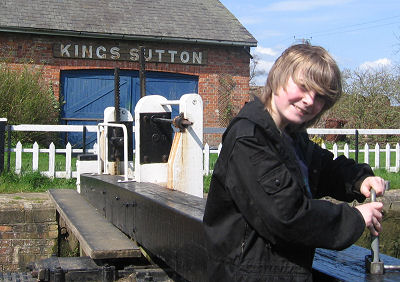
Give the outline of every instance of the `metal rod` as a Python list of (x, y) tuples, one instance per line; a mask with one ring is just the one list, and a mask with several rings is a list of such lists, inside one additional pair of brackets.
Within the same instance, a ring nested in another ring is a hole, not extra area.
[(114, 92), (115, 104), (114, 102), (115, 110), (114, 114), (115, 120), (114, 120), (117, 124), (120, 120), (120, 81), (119, 68), (115, 68), (114, 71)]
[(400, 265), (384, 265), (384, 269), (391, 270), (400, 270)]
[(150, 119), (153, 121), (157, 123), (158, 122), (168, 123), (172, 124), (173, 123), (173, 119), (169, 119), (157, 117), (154, 116)]
[(359, 161), (359, 133), (357, 129), (355, 131), (355, 160), (357, 164)]
[(139, 62), (140, 66), (139, 76), (140, 84), (140, 96), (141, 98), (145, 96), (146, 94), (146, 86), (145, 67), (145, 61), (146, 63), (145, 56), (145, 48), (142, 46), (140, 46)]
[[(379, 256), (379, 236), (377, 236), (371, 235), (372, 242), (371, 243), (371, 249), (373, 258), (373, 262), (378, 262), (380, 261)], [(373, 189), (370, 190), (371, 194), (371, 202), (375, 202), (376, 200), (376, 191)]]
[(83, 126), (82, 133), (82, 149), (84, 155), (86, 152), (86, 126)]
[(181, 115), (175, 117), (174, 119), (170, 119), (162, 118), (154, 116), (151, 117), (151, 120), (156, 123), (169, 123), (173, 125), (175, 127), (179, 129), (180, 129), (181, 132), (184, 132), (187, 127), (193, 124), (193, 123), (188, 120), (184, 118), (183, 113), (179, 114)]

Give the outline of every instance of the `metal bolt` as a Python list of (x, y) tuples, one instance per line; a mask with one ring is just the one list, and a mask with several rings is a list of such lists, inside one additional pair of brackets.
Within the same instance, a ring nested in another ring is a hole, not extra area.
[(159, 142), (161, 138), (159, 134), (156, 133), (152, 135), (152, 139), (153, 143), (158, 143)]

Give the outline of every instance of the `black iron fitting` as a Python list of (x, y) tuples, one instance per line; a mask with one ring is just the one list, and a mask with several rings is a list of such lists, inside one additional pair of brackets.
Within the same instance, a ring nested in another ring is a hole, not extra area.
[(177, 128), (182, 132), (184, 132), (186, 128), (194, 124), (187, 119), (185, 118), (184, 117), (183, 113), (180, 113), (179, 116), (177, 116), (173, 119), (159, 118), (161, 117), (152, 116), (151, 119), (153, 122), (158, 123), (169, 123), (173, 125), (173, 126)]

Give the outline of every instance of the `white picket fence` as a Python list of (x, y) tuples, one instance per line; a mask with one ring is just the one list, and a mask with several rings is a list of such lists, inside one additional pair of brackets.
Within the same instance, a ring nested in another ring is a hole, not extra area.
[[(358, 152), (364, 155), (364, 160), (360, 159), (359, 162), (370, 163), (370, 155), (374, 155), (374, 163), (371, 167), (375, 169), (383, 168), (391, 172), (400, 172), (400, 144), (396, 143), (394, 146), (387, 143), (383, 149), (378, 143), (372, 150), (366, 142), (363, 147), (359, 146)], [(327, 135), (331, 134), (338, 135), (356, 135), (356, 129), (331, 129), (311, 128), (306, 131), (311, 135)], [(400, 129), (357, 129), (357, 134), (362, 135), (396, 135), (400, 138)], [(204, 150), (204, 174), (207, 175), (213, 172), (210, 166), (210, 154), (215, 154), (219, 155), (222, 145), (221, 143), (217, 148), (212, 149), (205, 143)], [(356, 152), (355, 148), (350, 148), (349, 144), (345, 143), (341, 149), (338, 144), (334, 143), (330, 150), (334, 155), (334, 159), (340, 155), (343, 155), (350, 158), (350, 153), (354, 153)], [(385, 159), (381, 161), (381, 152), (384, 152)], [(326, 145), (324, 143), (320, 146), (326, 149)], [(393, 158), (394, 160), (394, 165), (391, 165)], [(385, 164), (382, 166), (382, 161)]]
[[(17, 142), (16, 148), (5, 148), (5, 152), (15, 152), (15, 167), (14, 169), (15, 173), (20, 174), (24, 165), (28, 165), (22, 163), (22, 153), (27, 153), (32, 154), (32, 171), (39, 171), (39, 154), (42, 153), (48, 154), (48, 171), (40, 171), (41, 174), (49, 177), (62, 178), (77, 178), (77, 171), (72, 169), (72, 155), (83, 154), (83, 149), (73, 149), (70, 143), (67, 143), (66, 147), (62, 149), (56, 149), (54, 143), (51, 143), (48, 149), (40, 148), (36, 142), (35, 142), (31, 148), (23, 148), (21, 142)], [(83, 125), (32, 125), (27, 124), (23, 125), (10, 125), (10, 131), (24, 131), (47, 132), (81, 132), (84, 130)], [(59, 171), (56, 170), (56, 154), (65, 154), (65, 165), (63, 170)], [(97, 126), (87, 125), (85, 127), (87, 132), (97, 132)], [(96, 153), (96, 145), (90, 149), (86, 149), (84, 153)]]
[[(41, 174), (48, 177), (65, 178), (77, 178), (77, 172), (72, 170), (72, 154), (82, 154), (84, 150), (80, 149), (72, 149), (71, 143), (67, 143), (67, 144), (65, 149), (56, 149), (54, 143), (51, 143), (48, 149), (40, 149), (36, 141), (31, 148), (22, 148), (21, 142), (17, 142), (16, 148), (12, 148), (11, 151), (16, 153), (15, 162), (15, 173), (20, 174), (22, 170), (22, 153), (32, 153), (32, 171), (39, 171), (39, 153), (44, 153), (48, 154), (48, 171), (41, 171)], [(56, 154), (65, 154), (65, 170), (60, 171), (56, 171)], [(87, 153), (95, 153), (95, 149), (90, 149), (86, 150)]]
[[(76, 178), (77, 172), (72, 170), (72, 156), (83, 153), (83, 149), (73, 149), (69, 143), (63, 149), (56, 149), (52, 142), (48, 149), (40, 149), (37, 143), (34, 143), (32, 148), (22, 148), (22, 144), (18, 142), (16, 148), (11, 148), (9, 152), (15, 152), (15, 172), (20, 174), (23, 166), (22, 161), (22, 153), (27, 153), (32, 154), (32, 169), (36, 171), (39, 169), (39, 154), (42, 153), (48, 154), (48, 170), (40, 172), (48, 177), (67, 178)], [(400, 172), (400, 146), (397, 142), (394, 146), (389, 144), (382, 148), (377, 144), (371, 149), (367, 143), (361, 148), (359, 148), (359, 153), (364, 155), (364, 159), (359, 162), (370, 163), (370, 155), (374, 155), (374, 162), (373, 169), (383, 168), (392, 172)], [(83, 132), (83, 126), (79, 125), (12, 125), (10, 131), (23, 131), (66, 132)], [(212, 149), (208, 144), (205, 144), (203, 149), (204, 155), (203, 163), (204, 171), (204, 176), (209, 174), (213, 171), (210, 167), (210, 158), (211, 154), (215, 154), (219, 155), (222, 145)], [(308, 133), (313, 135), (338, 134), (355, 135), (355, 129), (309, 129)], [(383, 135), (387, 134), (400, 136), (400, 129), (357, 129), (359, 135)], [(335, 143), (330, 151), (332, 151), (335, 157), (342, 154), (349, 158), (350, 153), (354, 153), (355, 149), (346, 144), (341, 148)], [(56, 163), (55, 158), (56, 154), (65, 154), (65, 168), (60, 171), (56, 171)], [(98, 126), (86, 126), (87, 132), (96, 132)], [(88, 149), (84, 153), (96, 153), (96, 145), (94, 148)], [(380, 159), (381, 152), (384, 152), (385, 157), (384, 161)], [(326, 147), (324, 143), (321, 147)], [(394, 161), (394, 165), (390, 163)], [(8, 148), (4, 150), (7, 152)]]

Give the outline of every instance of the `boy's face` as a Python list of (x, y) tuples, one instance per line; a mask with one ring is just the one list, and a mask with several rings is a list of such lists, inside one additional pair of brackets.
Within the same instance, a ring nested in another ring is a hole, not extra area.
[(277, 92), (273, 94), (271, 100), (271, 114), (278, 128), (283, 129), (289, 124), (301, 124), (314, 118), (322, 109), (325, 103), (325, 101), (322, 96), (312, 91), (306, 90), (304, 86), (296, 84), (290, 76), (286, 87), (279, 88)]

